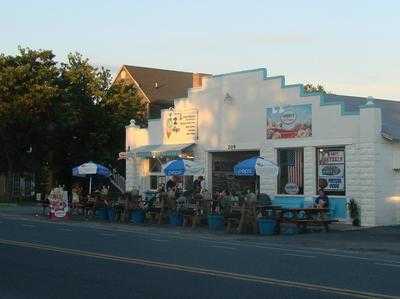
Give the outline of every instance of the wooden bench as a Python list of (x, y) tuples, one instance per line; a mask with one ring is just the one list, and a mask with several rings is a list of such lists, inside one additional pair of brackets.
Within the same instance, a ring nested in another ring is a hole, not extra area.
[(307, 228), (307, 226), (311, 225), (312, 226), (324, 226), (326, 232), (329, 232), (329, 224), (336, 222), (338, 222), (338, 220), (332, 219), (295, 219), (286, 221), (284, 221), (288, 223), (292, 223), (296, 224), (300, 231), (301, 232), (306, 232)]

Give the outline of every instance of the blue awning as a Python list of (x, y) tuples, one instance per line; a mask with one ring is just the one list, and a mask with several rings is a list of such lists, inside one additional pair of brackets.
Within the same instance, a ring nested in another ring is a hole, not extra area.
[(140, 147), (135, 149), (131, 152), (134, 156), (142, 158), (161, 157), (178, 157), (182, 154), (184, 150), (188, 149), (189, 147), (193, 145), (193, 143), (189, 143), (191, 144), (178, 144), (164, 145), (166, 144), (158, 145), (148, 145)]

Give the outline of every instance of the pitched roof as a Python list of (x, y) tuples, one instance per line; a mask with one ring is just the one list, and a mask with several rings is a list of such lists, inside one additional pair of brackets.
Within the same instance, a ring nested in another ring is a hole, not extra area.
[[(382, 121), (381, 128), (382, 126), (381, 133), (384, 137), (397, 141), (400, 141), (400, 101), (377, 99), (373, 98), (374, 106), (381, 108), (381, 117)], [(351, 96), (347, 96), (332, 94), (325, 94), (325, 102), (339, 103), (343, 103), (346, 112), (355, 112), (359, 111), (360, 107), (366, 104), (368, 100), (367, 98)]]
[(134, 79), (150, 101), (151, 103), (166, 100), (171, 100), (176, 98), (187, 97), (187, 93), (188, 89), (194, 87), (194, 75), (209, 76), (206, 74), (199, 74), (195, 73), (160, 69), (143, 67), (124, 65), (126, 69)]

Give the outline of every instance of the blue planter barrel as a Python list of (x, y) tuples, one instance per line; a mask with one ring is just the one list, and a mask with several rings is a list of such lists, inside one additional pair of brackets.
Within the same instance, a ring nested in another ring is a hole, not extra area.
[(115, 217), (115, 212), (114, 208), (107, 208), (106, 210), (109, 222), (110, 221), (114, 221)]
[(174, 213), (169, 215), (169, 223), (176, 226), (182, 226), (183, 224), (183, 215)]
[(102, 220), (106, 220), (110, 219), (108, 217), (108, 213), (106, 208), (98, 208), (100, 209), (96, 209), (96, 218)]
[(272, 219), (258, 219), (258, 226), (260, 235), (272, 235), (275, 233), (276, 225), (276, 221)]
[(133, 210), (131, 214), (131, 222), (137, 224), (144, 223), (145, 216), (144, 211), (140, 210)]
[(224, 228), (224, 220), (223, 216), (219, 215), (209, 215), (208, 218), (208, 225), (210, 230), (223, 230)]

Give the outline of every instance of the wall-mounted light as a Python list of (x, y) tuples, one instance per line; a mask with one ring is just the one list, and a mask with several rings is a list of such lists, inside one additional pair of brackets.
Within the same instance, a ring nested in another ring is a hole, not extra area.
[(231, 104), (233, 101), (233, 97), (228, 93), (226, 93), (224, 98), (224, 102), (227, 103)]

